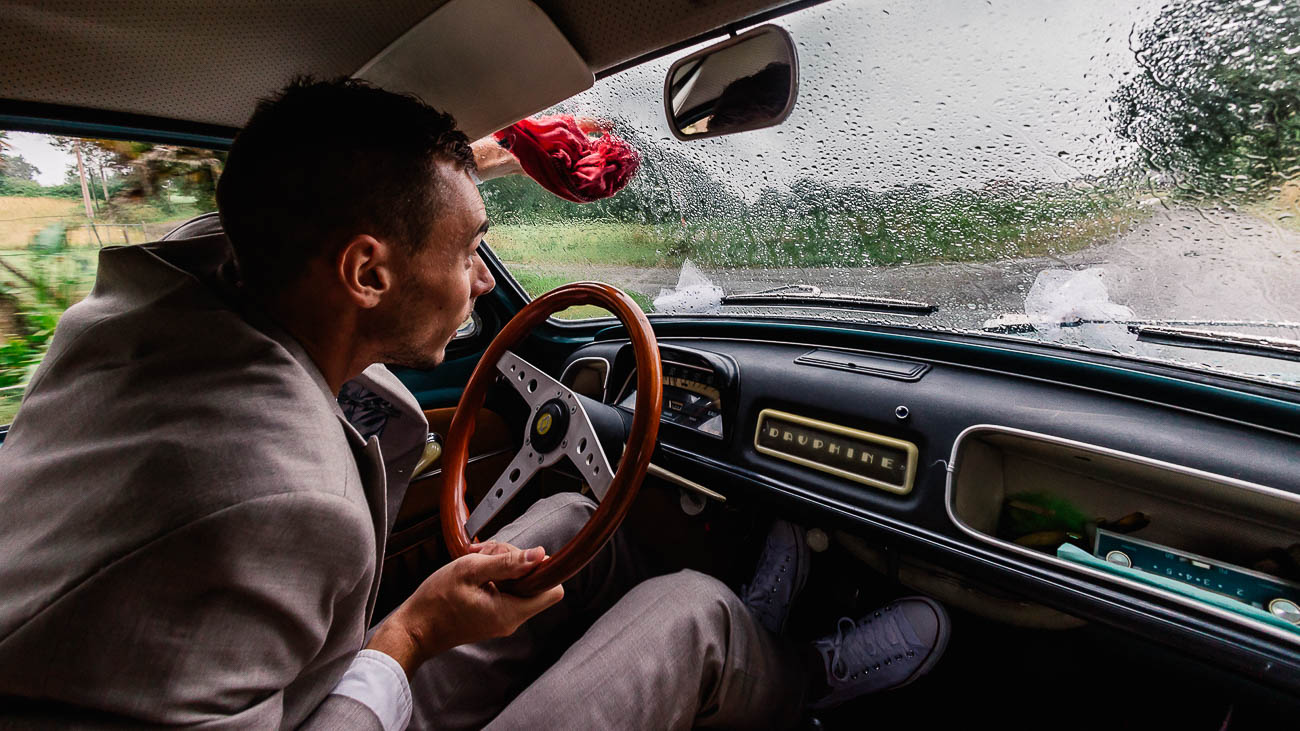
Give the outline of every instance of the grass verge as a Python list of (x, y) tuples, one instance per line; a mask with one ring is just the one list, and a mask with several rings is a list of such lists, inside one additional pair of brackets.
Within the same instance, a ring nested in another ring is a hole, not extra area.
[(939, 261), (972, 262), (1065, 253), (1094, 244), (1122, 232), (1148, 214), (1118, 197), (1077, 193), (1027, 193), (1022, 197), (958, 191), (939, 197), (903, 197), (880, 200), (862, 208), (843, 207), (771, 212), (755, 216), (697, 218), (673, 224), (642, 224), (596, 221), (505, 225), (493, 228), (487, 239), (501, 258), (514, 264), (545, 269), (607, 267), (676, 268), (687, 258), (709, 268), (848, 268), (899, 265)]
[(665, 250), (665, 244), (672, 241), (661, 225), (601, 222), (559, 222), (554, 223), (501, 225), (492, 227), (487, 237), (494, 251), (503, 259), (524, 264), (584, 266), (584, 264), (646, 267), (678, 265), (682, 257)]
[[(53, 223), (77, 216), (81, 206), (79, 199), (8, 196), (0, 196), (0, 249), (24, 249), (38, 232)], [(84, 214), (79, 217), (84, 221)]]
[[(526, 268), (512, 267), (510, 273), (530, 297), (534, 298), (558, 287), (582, 279), (550, 274), (535, 273)], [(560, 319), (583, 319), (597, 317), (613, 316), (602, 307), (583, 305), (565, 309), (552, 315)], [(645, 313), (654, 312), (651, 297), (637, 291), (624, 289)]]

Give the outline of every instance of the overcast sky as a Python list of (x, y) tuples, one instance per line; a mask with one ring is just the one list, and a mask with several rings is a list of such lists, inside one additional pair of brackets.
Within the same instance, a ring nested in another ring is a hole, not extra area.
[[(645, 132), (698, 158), (716, 175), (752, 197), (764, 184), (783, 184), (805, 175), (881, 188), (924, 181), (941, 188), (978, 187), (991, 180), (1064, 181), (1107, 170), (1131, 152), (1112, 134), (1106, 104), (1122, 77), (1135, 69), (1128, 36), (1154, 19), (1162, 0), (944, 0), (873, 2), (838, 0), (807, 9), (777, 21), (794, 35), (800, 54), (801, 96), (789, 119), (781, 127), (682, 144), (670, 137), (662, 112), (663, 78), (671, 58), (606, 79), (567, 105), (586, 114), (629, 118)], [(49, 146), (41, 135), (10, 133), (13, 150), (41, 169), (41, 183), (60, 183), (71, 158)]]
[(9, 132), (10, 154), (22, 156), (25, 160), (39, 169), (37, 180), (44, 185), (52, 185), (60, 183), (64, 180), (64, 173), (67, 166), (75, 163), (74, 157), (50, 145), (50, 136), (26, 132)]
[(782, 184), (804, 175), (866, 184), (878, 188), (928, 181), (938, 187), (977, 187), (999, 178), (1061, 182), (1108, 170), (1131, 152), (1112, 133), (1106, 104), (1120, 81), (1136, 67), (1128, 41), (1131, 30), (1148, 26), (1163, 0), (941, 0), (884, 2), (836, 1), (806, 9), (777, 21), (791, 32), (798, 45), (801, 81), (799, 99), (789, 119), (781, 127), (686, 143), (673, 142), (662, 114), (661, 88), (669, 59), (604, 80), (571, 102), (578, 110), (597, 115), (617, 110), (666, 144), (676, 144), (751, 194), (768, 182)]

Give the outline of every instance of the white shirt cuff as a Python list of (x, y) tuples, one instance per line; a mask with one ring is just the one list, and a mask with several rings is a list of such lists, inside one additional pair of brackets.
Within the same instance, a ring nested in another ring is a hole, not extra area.
[(380, 651), (367, 649), (360, 652), (331, 693), (348, 697), (364, 705), (375, 713), (385, 731), (401, 731), (407, 727), (412, 713), (412, 699), (408, 681), (404, 671), (395, 659)]
[(476, 170), (471, 168), (472, 169), (467, 169), (468, 174), (472, 181), (476, 186), (482, 186), (483, 181), (478, 174)]

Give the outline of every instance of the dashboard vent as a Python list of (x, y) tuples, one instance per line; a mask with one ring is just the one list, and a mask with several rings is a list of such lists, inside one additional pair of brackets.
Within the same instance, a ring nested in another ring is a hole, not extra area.
[(798, 364), (835, 369), (909, 381), (919, 380), (930, 368), (929, 364), (917, 362), (828, 349), (815, 349), (796, 358), (794, 362)]

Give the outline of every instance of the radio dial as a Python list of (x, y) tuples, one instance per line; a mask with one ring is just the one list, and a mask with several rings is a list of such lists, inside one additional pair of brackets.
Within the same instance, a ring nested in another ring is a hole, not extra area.
[(1294, 624), (1300, 625), (1300, 607), (1293, 601), (1283, 598), (1272, 599), (1268, 606), (1270, 613), (1279, 618)]

